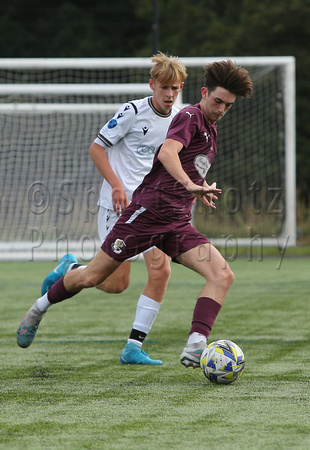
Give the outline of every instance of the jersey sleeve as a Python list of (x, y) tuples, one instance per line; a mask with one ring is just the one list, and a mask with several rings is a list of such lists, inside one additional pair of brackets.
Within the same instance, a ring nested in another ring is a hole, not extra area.
[(105, 124), (101, 129), (97, 137), (94, 142), (104, 147), (110, 148), (114, 145), (130, 132), (138, 112), (136, 105), (132, 101), (127, 103), (123, 104), (110, 121)]
[(192, 110), (184, 108), (174, 117), (169, 128), (167, 135), (167, 139), (173, 139), (183, 144), (184, 147), (188, 147), (189, 143), (190, 143), (192, 138), (196, 133), (199, 126), (199, 119), (200, 119), (198, 115), (192, 112)]

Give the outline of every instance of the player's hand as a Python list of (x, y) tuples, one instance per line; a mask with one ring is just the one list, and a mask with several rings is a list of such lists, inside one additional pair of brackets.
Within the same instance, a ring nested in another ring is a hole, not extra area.
[(186, 189), (202, 201), (205, 205), (214, 209), (216, 208), (214, 201), (219, 199), (218, 198), (216, 194), (221, 194), (223, 190), (216, 188), (216, 183), (214, 182), (211, 186), (205, 185), (201, 186), (193, 184), (186, 186)]
[(119, 187), (112, 189), (112, 194), (113, 208), (118, 217), (124, 210), (125, 210), (129, 203), (129, 201), (126, 193), (124, 189)]
[(222, 192), (221, 189), (217, 189), (216, 186), (216, 182), (214, 182), (209, 186), (205, 183), (204, 187), (208, 188), (210, 192), (206, 193), (203, 197), (202, 200), (205, 205), (210, 207), (214, 209), (216, 209), (216, 204), (215, 206), (214, 200), (218, 200), (218, 197), (214, 194), (218, 193), (218, 194)]

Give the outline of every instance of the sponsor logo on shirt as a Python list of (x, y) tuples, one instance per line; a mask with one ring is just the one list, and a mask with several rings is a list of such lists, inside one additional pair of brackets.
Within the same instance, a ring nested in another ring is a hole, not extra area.
[(137, 154), (139, 158), (148, 159), (153, 158), (154, 155), (156, 151), (156, 148), (153, 146), (141, 145), (143, 146), (139, 146), (136, 150), (136, 154)]
[(190, 118), (195, 114), (188, 112), (190, 111), (186, 111), (186, 114), (188, 114)]
[(205, 178), (209, 169), (211, 166), (210, 160), (209, 159), (207, 155), (197, 155), (194, 160), (194, 164), (197, 171), (201, 178)]

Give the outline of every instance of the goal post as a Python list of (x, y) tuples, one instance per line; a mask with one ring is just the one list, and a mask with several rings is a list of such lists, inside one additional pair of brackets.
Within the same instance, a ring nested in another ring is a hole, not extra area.
[[(97, 234), (97, 201), (102, 180), (87, 152), (103, 124), (109, 120), (123, 102), (152, 94), (147, 82), (151, 65), (150, 58), (2, 58), (0, 62), (0, 122), (1, 126), (0, 159), (0, 260), (57, 260), (66, 252), (73, 252), (81, 260), (90, 260), (100, 246)], [(244, 100), (238, 99), (232, 110), (219, 123), (218, 154), (208, 176), (208, 182), (216, 181), (223, 192), (215, 212), (197, 202), (193, 212), (193, 221), (198, 230), (205, 234), (213, 244), (222, 248), (244, 246), (276, 246), (283, 247), (296, 245), (295, 80), (295, 57), (183, 57), (189, 74), (177, 106), (182, 107), (200, 101), (200, 89), (204, 81), (203, 66), (211, 62), (230, 59), (249, 70), (254, 83), (254, 92), (251, 99)]]

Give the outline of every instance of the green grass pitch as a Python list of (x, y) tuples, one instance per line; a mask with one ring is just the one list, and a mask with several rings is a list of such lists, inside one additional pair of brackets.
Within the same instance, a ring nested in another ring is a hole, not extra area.
[(0, 369), (0, 449), (13, 449), (228, 449), (310, 449), (310, 410), (309, 289), (310, 259), (285, 257), (281, 265), (276, 257), (250, 261), (245, 257), (230, 263), (235, 275), (235, 280), (210, 335), (211, 340), (226, 338), (234, 341), (244, 350), (246, 361), (245, 371), (241, 378), (231, 385), (217, 385), (209, 383), (200, 369), (186, 369), (179, 363), (179, 356), (186, 341), (194, 305), (203, 283), (198, 274), (172, 263), (172, 274), (164, 303), (143, 348), (153, 357), (164, 360), (164, 366), (122, 366), (118, 360), (132, 326), (137, 300), (146, 280), (145, 265), (140, 262), (133, 263), (131, 286), (122, 295), (106, 295), (94, 289), (85, 290), (76, 297), (51, 308), (43, 319), (35, 341), (27, 350), (16, 345), (15, 331), (24, 314), (39, 295), (42, 280), (55, 263), (0, 263), (1, 364)]

